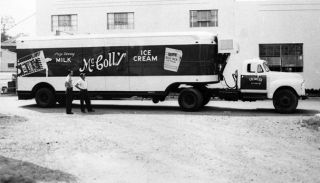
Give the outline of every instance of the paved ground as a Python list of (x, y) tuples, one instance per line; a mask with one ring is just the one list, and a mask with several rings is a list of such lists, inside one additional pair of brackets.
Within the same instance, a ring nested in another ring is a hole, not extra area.
[(75, 114), (71, 116), (64, 114), (65, 109), (60, 107), (49, 109), (44, 109), (36, 107), (33, 100), (23, 101), (17, 101), (16, 97), (0, 96), (0, 176), (14, 172), (20, 172), (21, 176), (37, 182), (72, 182), (91, 183), (98, 182), (133, 183), (149, 183), (179, 182), (183, 183), (232, 182), (308, 182), (312, 183), (320, 182), (320, 131), (311, 130), (301, 126), (300, 122), (320, 113), (320, 98), (300, 102), (299, 109), (296, 114), (284, 115), (274, 113), (271, 101), (254, 102), (250, 103), (236, 102), (212, 101), (200, 112), (187, 113), (180, 111), (176, 101), (169, 101), (159, 104), (154, 104), (150, 101), (93, 101), (96, 112), (88, 114), (81, 114), (77, 100), (74, 110)]

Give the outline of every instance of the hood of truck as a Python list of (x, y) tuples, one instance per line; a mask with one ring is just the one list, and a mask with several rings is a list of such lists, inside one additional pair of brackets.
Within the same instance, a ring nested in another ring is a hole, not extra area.
[(276, 79), (286, 79), (295, 80), (299, 80), (303, 81), (304, 80), (303, 76), (297, 73), (283, 72), (270, 71), (269, 73), (268, 71), (268, 75), (273, 78)]

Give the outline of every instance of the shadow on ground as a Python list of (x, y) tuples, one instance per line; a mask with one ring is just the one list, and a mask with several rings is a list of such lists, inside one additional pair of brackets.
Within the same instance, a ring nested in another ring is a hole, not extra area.
[(25, 183), (48, 182), (69, 182), (67, 183), (77, 182), (75, 177), (73, 175), (57, 170), (53, 170), (36, 165), (32, 163), (22, 161), (4, 157), (0, 155), (0, 183)]
[[(177, 115), (197, 115), (220, 116), (313, 116), (316, 114), (320, 113), (320, 110), (312, 110), (298, 109), (295, 113), (291, 114), (282, 114), (276, 113), (273, 108), (263, 108), (249, 109), (231, 108), (223, 107), (207, 106), (200, 110), (196, 112), (187, 112), (183, 111), (177, 106), (173, 106), (141, 105), (119, 105), (111, 104), (105, 105), (100, 105), (92, 105), (96, 112), (88, 114), (92, 115), (107, 114), (154, 114)], [(56, 107), (50, 108), (41, 108), (36, 105), (25, 105), (27, 106), (22, 106), (22, 108), (35, 111), (42, 113), (65, 113), (65, 108), (57, 105)], [(80, 109), (80, 105), (77, 104), (73, 104), (73, 112), (81, 115)]]

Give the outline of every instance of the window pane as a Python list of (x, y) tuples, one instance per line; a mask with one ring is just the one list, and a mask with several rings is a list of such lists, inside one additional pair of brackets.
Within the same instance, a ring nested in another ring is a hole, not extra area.
[(134, 13), (108, 13), (107, 16), (107, 29), (133, 29), (134, 27)]
[(261, 59), (267, 60), (269, 67), (270, 65), (270, 70), (276, 71), (291, 72), (302, 72), (303, 70), (303, 44), (262, 44), (260, 45), (259, 46), (259, 54)]
[(218, 10), (191, 10), (190, 13), (190, 27), (217, 27), (218, 25)]
[(52, 18), (52, 23), (51, 28), (52, 26), (52, 31), (56, 31), (57, 30), (61, 31), (72, 32), (77, 31), (77, 15), (53, 15)]
[(15, 64), (13, 63), (8, 63), (8, 68), (14, 68)]

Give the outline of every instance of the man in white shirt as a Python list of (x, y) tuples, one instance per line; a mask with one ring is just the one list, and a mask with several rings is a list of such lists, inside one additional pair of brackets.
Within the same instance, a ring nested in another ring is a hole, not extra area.
[(83, 73), (80, 74), (80, 78), (77, 82), (75, 86), (77, 88), (80, 90), (80, 100), (81, 108), (81, 112), (85, 113), (85, 109), (84, 102), (86, 103), (86, 107), (89, 113), (90, 112), (94, 112), (94, 110), (92, 108), (90, 99), (88, 95), (88, 89), (87, 91), (88, 86), (87, 81), (85, 79), (85, 74)]
[(73, 92), (73, 87), (72, 78), (73, 72), (72, 70), (68, 70), (68, 76), (67, 76), (65, 81), (66, 93), (66, 113), (69, 114), (73, 114), (72, 112), (72, 108)]

